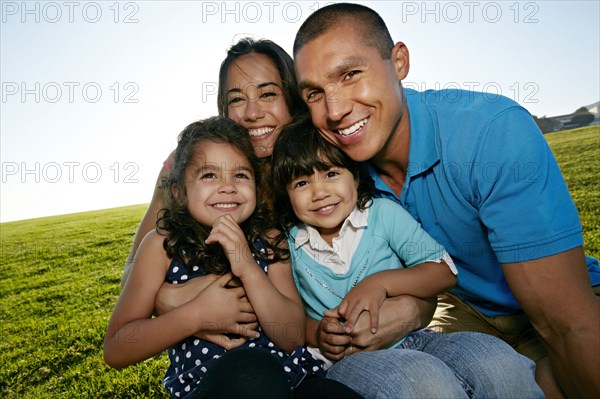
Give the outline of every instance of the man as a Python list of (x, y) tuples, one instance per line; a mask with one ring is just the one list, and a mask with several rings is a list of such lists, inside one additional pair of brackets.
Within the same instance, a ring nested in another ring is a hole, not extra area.
[[(295, 68), (301, 95), (308, 105), (313, 122), (323, 135), (357, 161), (365, 161), (365, 167), (374, 179), (380, 195), (401, 203), (454, 258), (459, 270), (457, 287), (442, 298), (431, 326), (440, 331), (474, 330), (499, 336), (536, 362), (538, 382), (548, 397), (597, 397), (600, 393), (600, 301), (589, 287), (600, 285), (600, 270), (595, 260), (584, 257), (582, 231), (577, 212), (551, 152), (528, 112), (517, 104), (503, 97), (492, 103), (482, 95), (458, 90), (420, 93), (403, 88), (400, 82), (407, 76), (409, 69), (409, 49), (401, 42), (394, 44), (383, 21), (373, 10), (356, 4), (335, 4), (320, 9), (308, 17), (299, 30), (294, 43)], [(322, 351), (335, 361), (350, 352), (385, 347), (387, 331), (394, 331), (393, 325), (403, 327), (403, 320), (384, 319), (384, 330), (370, 337), (362, 332), (348, 336), (341, 325), (331, 318), (309, 323), (308, 344), (320, 346)], [(343, 368), (352, 367), (351, 357), (344, 361)]]

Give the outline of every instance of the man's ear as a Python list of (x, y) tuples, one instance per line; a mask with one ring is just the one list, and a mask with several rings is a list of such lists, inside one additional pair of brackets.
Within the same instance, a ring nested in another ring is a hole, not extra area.
[(409, 52), (407, 46), (402, 42), (397, 42), (392, 50), (391, 59), (394, 65), (394, 67), (397, 76), (400, 81), (405, 79), (408, 74), (409, 70)]

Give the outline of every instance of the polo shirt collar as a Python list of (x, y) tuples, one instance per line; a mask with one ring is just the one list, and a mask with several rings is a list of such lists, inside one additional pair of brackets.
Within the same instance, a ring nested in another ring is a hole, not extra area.
[(432, 116), (430, 107), (427, 102), (427, 92), (418, 92), (412, 89), (404, 88), (410, 123), (410, 140), (408, 177), (414, 176), (427, 170), (440, 160), (439, 150), (437, 146), (436, 137), (437, 127)]
[[(318, 241), (318, 240), (323, 241), (318, 232), (314, 227), (304, 224), (298, 225), (298, 232), (296, 236), (294, 245), (296, 249), (304, 245), (305, 245), (308, 241), (313, 249)], [(351, 225), (356, 229), (367, 227), (368, 212), (362, 212), (356, 206), (349, 216), (345, 220), (340, 230), (340, 236), (342, 235), (347, 227)]]
[[(412, 89), (404, 88), (410, 124), (410, 134), (409, 165), (405, 185), (403, 192), (410, 183), (411, 178), (429, 169), (440, 160), (439, 149), (437, 145), (436, 132), (438, 128), (427, 104), (426, 92), (418, 92)], [(361, 163), (361, 166), (367, 174), (373, 178), (377, 190), (394, 199), (399, 199), (388, 186), (382, 181), (373, 165), (369, 161)]]

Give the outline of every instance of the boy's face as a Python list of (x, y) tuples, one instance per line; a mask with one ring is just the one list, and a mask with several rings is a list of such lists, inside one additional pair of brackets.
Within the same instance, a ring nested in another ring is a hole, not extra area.
[(185, 170), (185, 183), (188, 208), (192, 217), (199, 222), (207, 226), (212, 226), (214, 222), (219, 216), (232, 215), (235, 221), (240, 224), (251, 216), (256, 206), (256, 187), (252, 167), (244, 154), (231, 144), (204, 141), (197, 144), (194, 153), (192, 160)]
[(356, 205), (358, 197), (357, 191), (358, 182), (347, 168), (332, 167), (325, 171), (314, 170), (313, 174), (309, 176), (302, 176), (291, 181), (286, 187), (294, 213), (303, 222), (316, 228), (324, 239), (331, 244), (331, 240), (337, 236), (344, 221), (350, 214)]
[(313, 122), (320, 132), (355, 161), (365, 161), (380, 154), (396, 131), (402, 114), (403, 99), (400, 82), (408, 71), (408, 55), (403, 45), (397, 44), (391, 52), (392, 59), (383, 59), (376, 48), (366, 45), (360, 28), (349, 19), (340, 21), (339, 25), (301, 47), (295, 58), (295, 68), (302, 98), (307, 102)]

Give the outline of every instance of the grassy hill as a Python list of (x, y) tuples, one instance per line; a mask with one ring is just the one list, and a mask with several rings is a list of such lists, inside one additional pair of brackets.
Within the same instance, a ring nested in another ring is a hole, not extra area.
[[(102, 357), (103, 335), (113, 306), (119, 294), (121, 272), (134, 232), (145, 210), (143, 205), (0, 224), (1, 261), (0, 280), (0, 398), (80, 398), (167, 397), (161, 386), (162, 376), (168, 365), (167, 356), (163, 355), (120, 371), (111, 369), (104, 364)], [(600, 257), (600, 191), (598, 163), (600, 159), (600, 126), (550, 134), (546, 137), (557, 157), (581, 216), (588, 254)]]

